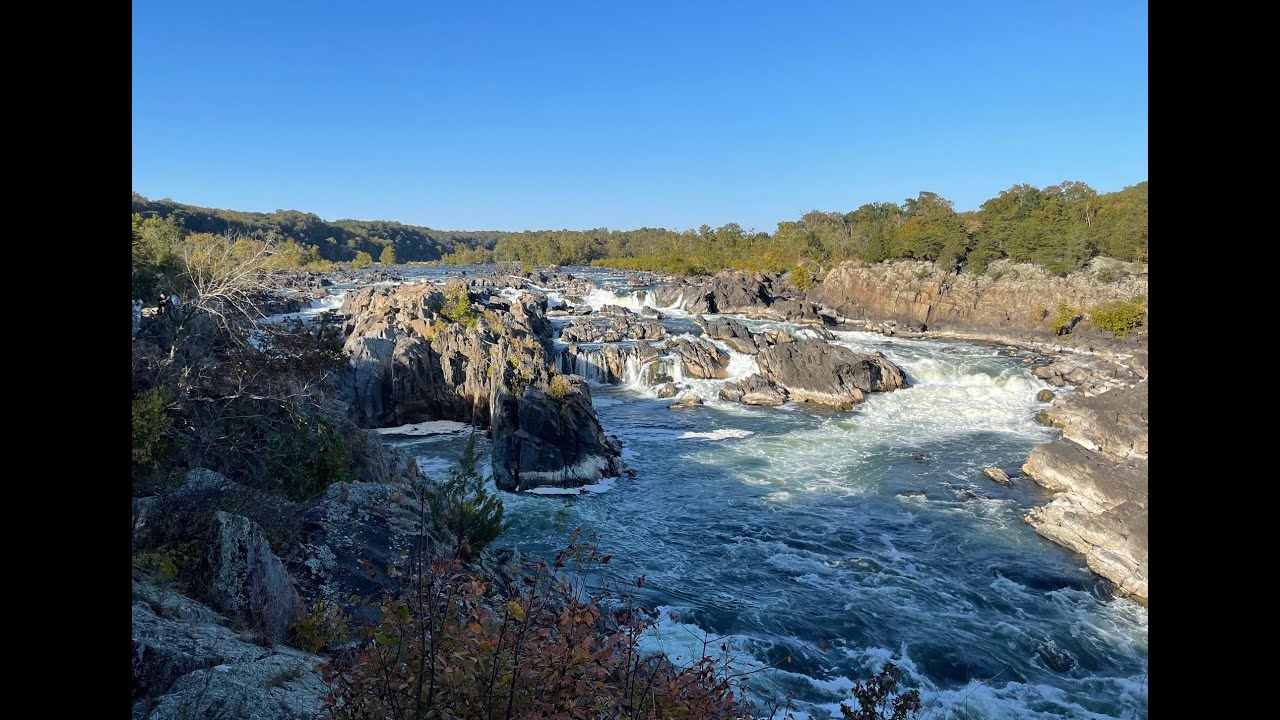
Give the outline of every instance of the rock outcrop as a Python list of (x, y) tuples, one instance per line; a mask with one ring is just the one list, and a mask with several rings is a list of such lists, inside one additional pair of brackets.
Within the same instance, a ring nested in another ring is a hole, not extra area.
[(810, 402), (844, 410), (863, 401), (865, 392), (888, 392), (906, 386), (904, 372), (881, 354), (860, 354), (846, 348), (829, 344), (820, 340), (801, 340), (764, 348), (758, 355), (760, 374), (767, 380), (785, 390), (789, 399), (800, 402)]
[[(355, 419), (366, 426), (386, 426), (441, 419), (456, 420), (492, 429), (494, 476), (501, 488), (530, 489), (544, 482), (551, 485), (584, 484), (618, 472), (620, 448), (603, 434), (583, 382), (569, 379), (567, 396), (550, 401), (545, 394), (557, 372), (545, 295), (526, 291), (512, 299), (491, 298), (483, 302), (456, 282), (443, 290), (429, 284), (353, 291), (342, 308), (348, 316), (346, 348), (352, 357), (345, 388)], [(666, 330), (650, 321), (639, 322), (631, 311), (619, 307), (614, 319), (642, 337)], [(552, 439), (551, 433), (568, 433), (564, 438)]]
[(200, 603), (150, 583), (134, 581), (132, 615), (132, 717), (136, 720), (178, 720), (182, 718), (242, 717), (269, 720), (308, 720), (322, 713), (328, 689), (317, 669), (325, 660), (295, 649), (279, 646), (264, 646), (243, 640), (229, 627), (227, 619)]
[(757, 406), (775, 406), (783, 404), (788, 399), (788, 392), (771, 381), (759, 374), (753, 374), (740, 381), (725, 383), (718, 394), (721, 399)]
[(1132, 387), (1113, 389), (1091, 397), (1076, 392), (1063, 397), (1043, 413), (1048, 422), (1063, 429), (1062, 438), (1035, 448), (1023, 468), (1023, 473), (1056, 495), (1045, 507), (1033, 509), (1025, 518), (1041, 535), (1085, 555), (1089, 568), (1115, 583), (1120, 591), (1145, 603), (1148, 596), (1148, 541), (1147, 518), (1148, 474), (1147, 417), (1147, 380)]
[(732, 318), (724, 317), (717, 317), (709, 320), (701, 316), (696, 316), (695, 321), (707, 337), (723, 342), (730, 348), (740, 353), (753, 355), (758, 353), (759, 349), (756, 341), (749, 329)]
[(701, 338), (691, 341), (681, 338), (667, 348), (667, 353), (677, 358), (682, 364), (684, 374), (688, 377), (703, 379), (722, 379), (727, 377), (728, 354), (710, 342)]
[(821, 324), (824, 320), (811, 300), (802, 296), (779, 275), (772, 273), (747, 273), (726, 271), (713, 276), (682, 278), (656, 288), (652, 291), (653, 301), (660, 306), (681, 308), (689, 312), (699, 314), (729, 313), (758, 318)]
[(807, 297), (845, 319), (891, 321), (902, 327), (924, 324), (931, 330), (978, 330), (1052, 337), (1052, 322), (1060, 303), (1079, 310), (1118, 300), (1128, 300), (1147, 294), (1148, 281), (1144, 266), (1126, 266), (1130, 271), (1111, 270), (1122, 277), (1108, 283), (1100, 273), (1102, 268), (1118, 264), (1101, 258), (1088, 268), (1061, 278), (1035, 265), (1013, 265), (1003, 260), (986, 274), (946, 272), (931, 262), (897, 261), (870, 265), (850, 260), (831, 270), (821, 282), (809, 290)]
[(492, 427), (494, 480), (499, 488), (512, 491), (526, 490), (538, 487), (576, 487), (596, 481), (603, 477), (618, 475), (621, 469), (618, 459), (621, 449), (617, 441), (607, 438), (592, 408), (590, 393), (584, 378), (572, 376), (561, 376), (548, 392), (531, 386), (518, 395), (501, 393), (495, 402)]
[(207, 546), (202, 568), (207, 584), (205, 593), (218, 609), (257, 630), (265, 640), (275, 645), (288, 639), (289, 628), (301, 603), (284, 564), (273, 552), (261, 528), (243, 516), (217, 510), (214, 517), (212, 533)]

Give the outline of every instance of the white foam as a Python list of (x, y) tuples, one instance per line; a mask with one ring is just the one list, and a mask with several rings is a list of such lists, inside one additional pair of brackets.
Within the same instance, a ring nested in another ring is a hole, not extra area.
[(276, 314), (258, 321), (265, 324), (279, 323), (287, 320), (298, 319), (308, 322), (318, 317), (326, 311), (339, 309), (345, 300), (346, 290), (336, 293), (327, 295), (321, 298), (311, 300), (306, 308), (296, 312)]
[(732, 428), (725, 428), (707, 432), (702, 432), (686, 431), (675, 439), (696, 439), (719, 440), (734, 438), (744, 438), (755, 434), (751, 431)]
[(598, 482), (573, 488), (541, 487), (533, 488), (522, 492), (533, 495), (573, 495), (597, 493), (602, 493), (612, 489), (615, 485), (617, 478), (603, 478)]
[(374, 432), (385, 435), (394, 435), (414, 437), (422, 437), (460, 433), (472, 427), (466, 423), (444, 420), (408, 424), (392, 427), (374, 429)]

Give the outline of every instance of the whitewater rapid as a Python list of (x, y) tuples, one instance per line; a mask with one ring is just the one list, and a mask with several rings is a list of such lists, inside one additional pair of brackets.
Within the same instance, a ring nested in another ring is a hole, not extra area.
[[(985, 479), (980, 470), (990, 464), (1015, 472), (1031, 448), (1054, 435), (1034, 421), (1036, 392), (1043, 387), (1018, 356), (981, 344), (896, 339), (863, 332), (836, 332), (836, 343), (860, 352), (881, 351), (906, 371), (911, 388), (890, 393), (872, 393), (851, 412), (839, 413), (790, 404), (777, 408), (755, 408), (717, 400), (718, 386), (756, 371), (755, 358), (731, 351), (728, 380), (677, 379), (708, 401), (701, 407), (671, 411), (634, 377), (621, 386), (592, 383), (593, 399), (604, 427), (624, 440), (624, 460), (636, 473), (594, 489), (604, 492), (556, 497), (503, 494), (512, 527), (505, 539), (534, 554), (552, 552), (564, 538), (559, 527), (586, 529), (615, 560), (609, 566), (612, 582), (646, 575), (642, 597), (659, 620), (644, 646), (686, 665), (708, 635), (729, 648), (739, 669), (766, 668), (750, 677), (761, 698), (792, 694), (802, 717), (835, 718), (852, 685), (892, 659), (923, 694), (927, 716), (953, 718), (1147, 717), (1147, 610), (1128, 600), (1114, 598), (1079, 556), (1042, 539), (1021, 519), (1029, 508), (1047, 501), (1046, 493), (1024, 480), (1004, 488)], [(465, 443), (465, 431), (399, 438), (429, 473), (444, 472)], [(616, 304), (639, 310), (646, 297), (604, 290), (589, 297), (591, 305)], [(686, 313), (667, 307), (665, 324), (673, 334), (696, 333)], [(810, 333), (797, 325), (739, 319), (755, 330), (776, 327)]]

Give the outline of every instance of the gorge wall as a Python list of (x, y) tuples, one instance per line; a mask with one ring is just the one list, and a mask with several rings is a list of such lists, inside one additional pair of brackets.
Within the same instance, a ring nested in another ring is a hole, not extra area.
[(997, 263), (985, 274), (947, 273), (931, 262), (893, 261), (869, 266), (857, 261), (846, 262), (828, 272), (821, 282), (809, 289), (805, 296), (841, 318), (850, 320), (893, 321), (902, 326), (926, 325), (931, 330), (976, 331), (1033, 336), (1053, 336), (1052, 321), (1061, 303), (1079, 312), (1111, 301), (1126, 301), (1148, 294), (1147, 268), (1104, 259), (1095, 259), (1087, 268), (1062, 278), (1034, 265)]

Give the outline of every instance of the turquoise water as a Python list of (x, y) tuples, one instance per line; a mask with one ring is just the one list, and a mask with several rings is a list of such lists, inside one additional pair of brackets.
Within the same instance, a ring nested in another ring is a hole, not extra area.
[[(880, 350), (906, 369), (912, 388), (874, 395), (850, 413), (833, 413), (799, 407), (749, 408), (714, 400), (717, 381), (691, 381), (709, 404), (690, 410), (669, 410), (644, 387), (595, 386), (592, 391), (601, 422), (625, 442), (624, 458), (636, 475), (618, 479), (606, 492), (570, 497), (503, 494), (513, 527), (504, 539), (530, 554), (548, 553), (561, 546), (561, 525), (594, 531), (615, 581), (645, 575), (642, 598), (662, 619), (646, 646), (686, 663), (707, 635), (727, 644), (742, 669), (776, 665), (751, 677), (763, 695), (791, 694), (803, 712), (817, 719), (836, 715), (851, 686), (891, 658), (906, 670), (910, 683), (921, 689), (931, 717), (972, 718), (1147, 717), (1147, 610), (1128, 600), (1112, 598), (1105, 584), (1087, 571), (1082, 558), (1042, 539), (1021, 519), (1030, 507), (1047, 502), (1047, 495), (1023, 479), (1008, 489), (985, 479), (980, 468), (994, 464), (1013, 472), (1034, 446), (1053, 436), (1033, 421), (1039, 384), (1018, 358), (978, 344), (896, 340), (863, 333), (840, 333), (837, 342), (859, 350)], [(428, 472), (442, 472), (461, 451), (461, 436), (397, 441), (410, 447)], [(753, 371), (754, 358), (734, 355), (733, 376)], [(675, 317), (670, 326), (685, 332), (688, 319)]]

